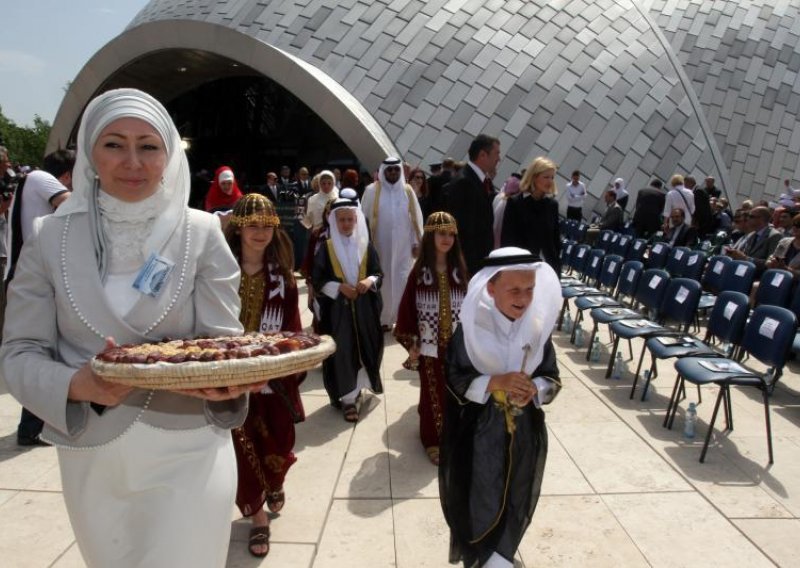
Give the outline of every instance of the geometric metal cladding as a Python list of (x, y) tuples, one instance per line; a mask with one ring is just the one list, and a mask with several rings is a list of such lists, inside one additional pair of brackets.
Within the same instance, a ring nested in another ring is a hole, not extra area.
[(503, 155), (496, 182), (528, 164), (537, 155), (545, 154), (557, 161), (561, 178), (578, 168), (584, 173), (590, 193), (597, 198), (614, 178), (623, 177), (632, 191), (645, 186), (653, 174), (667, 180), (672, 173), (713, 174), (736, 203), (746, 197), (767, 198), (779, 192), (783, 178), (800, 178), (800, 83), (799, 0), (785, 2), (674, 0), (296, 0), (187, 0), (152, 0), (136, 17), (127, 30), (154, 22), (185, 18), (227, 27), (284, 51), (320, 70), (344, 87), (377, 122), (407, 162), (429, 164), (447, 155), (462, 159), (472, 138), (483, 131), (500, 137)]

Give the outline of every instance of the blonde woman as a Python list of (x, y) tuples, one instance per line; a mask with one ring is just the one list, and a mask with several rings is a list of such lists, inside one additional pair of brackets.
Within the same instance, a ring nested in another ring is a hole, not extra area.
[(526, 249), (539, 256), (558, 273), (560, 262), (560, 242), (558, 220), (558, 205), (554, 197), (557, 189), (554, 181), (557, 165), (547, 157), (537, 157), (526, 169), (520, 184), (520, 193), (507, 200), (500, 241), (503, 247), (514, 246)]

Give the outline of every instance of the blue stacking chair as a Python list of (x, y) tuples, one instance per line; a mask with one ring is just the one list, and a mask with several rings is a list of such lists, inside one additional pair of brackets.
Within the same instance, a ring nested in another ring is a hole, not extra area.
[(713, 429), (720, 405), (724, 400), (727, 430), (733, 430), (733, 422), (730, 386), (754, 387), (761, 391), (765, 414), (769, 460), (770, 464), (774, 464), (769, 407), (769, 398), (782, 373), (792, 341), (797, 331), (797, 319), (791, 311), (779, 306), (763, 305), (755, 308), (745, 328), (741, 349), (766, 366), (772, 369), (766, 373), (759, 373), (746, 368), (734, 359), (705, 357), (686, 357), (676, 361), (675, 366), (678, 374), (668, 408), (668, 427), (672, 426), (678, 405), (677, 394), (685, 382), (700, 385), (714, 383), (720, 387), (699, 461), (704, 462)]
[(576, 240), (581, 243), (585, 241), (586, 234), (589, 226), (586, 222), (581, 221), (578, 225), (576, 229)]
[(647, 249), (647, 240), (642, 238), (632, 241), (627, 253), (625, 257), (626, 260), (634, 260), (643, 261), (645, 253)]
[[(800, 322), (800, 284), (795, 289), (789, 308), (795, 315)], [(795, 337), (793, 342), (792, 351), (796, 354), (800, 353), (800, 332), (798, 332)]]
[(576, 285), (562, 286), (562, 307), (559, 316), (557, 328), (560, 332), (562, 326), (564, 314), (568, 308), (569, 300), (578, 297), (592, 295), (602, 295), (603, 293), (598, 287), (603, 264), (602, 260), (606, 253), (601, 249), (594, 249), (589, 252), (582, 276), (584, 282)]
[[(731, 354), (734, 347), (740, 344), (744, 328), (749, 311), (749, 298), (740, 292), (726, 291), (721, 293), (711, 312), (706, 329), (706, 334), (702, 341), (692, 336), (664, 337), (652, 337), (646, 340), (645, 347), (650, 352), (652, 360), (648, 382), (644, 386), (643, 399), (650, 382), (658, 376), (657, 361), (661, 359), (679, 358), (689, 356), (718, 354), (711, 346), (715, 341), (723, 345), (729, 345), (731, 349), (720, 354), (727, 356)], [(697, 394), (700, 398), (700, 388)]]
[(628, 261), (623, 264), (620, 271), (615, 298), (605, 306), (595, 304), (592, 298), (580, 298), (575, 302), (579, 311), (578, 316), (582, 321), (582, 314), (585, 309), (591, 309), (590, 313), (593, 323), (586, 354), (586, 361), (590, 358), (591, 347), (599, 325), (598, 321), (603, 319), (603, 324), (613, 320), (614, 315), (628, 315), (632, 317), (638, 317), (638, 312), (622, 307), (623, 303), (629, 299), (629, 305), (633, 305), (643, 270), (643, 264), (638, 261)]
[(627, 256), (630, 247), (633, 240), (632, 236), (626, 235), (621, 235), (612, 245), (609, 250), (610, 254), (618, 255), (624, 258)]
[(610, 247), (612, 236), (614, 232), (610, 230), (601, 230), (598, 235), (597, 242), (596, 240), (595, 246), (604, 250), (606, 250)]
[[(603, 259), (602, 267), (597, 284), (597, 288), (602, 292), (607, 291), (612, 294), (617, 286), (623, 263), (622, 257), (615, 255), (606, 255)], [(575, 303), (578, 310), (575, 320), (575, 324), (572, 331), (571, 341), (574, 342), (575, 334), (575, 330), (582, 320), (585, 309), (602, 306), (616, 306), (620, 305), (615, 296), (599, 294), (589, 294), (580, 296), (575, 299)]]
[(761, 276), (758, 287), (755, 293), (754, 302), (754, 306), (763, 305), (773, 305), (785, 307), (789, 307), (791, 294), (794, 282), (793, 275), (790, 271), (781, 269), (768, 269)]
[(645, 266), (649, 269), (659, 269), (665, 266), (672, 247), (668, 243), (660, 242), (654, 244), (650, 249)]
[[(658, 296), (658, 301), (649, 298), (652, 294), (648, 290), (662, 290), (669, 278), (665, 271), (657, 269), (650, 269), (642, 272), (638, 280), (633, 296), (632, 307), (604, 307), (594, 308), (589, 312), (593, 322), (593, 328), (586, 354), (587, 361), (589, 360), (593, 341), (600, 324), (609, 325), (613, 322), (628, 319), (639, 319), (643, 317), (643, 313), (635, 309), (645, 304), (644, 299), (647, 298), (647, 305), (645, 309), (657, 308), (662, 298)], [(627, 282), (627, 276), (624, 272), (620, 277), (620, 286)], [(624, 281), (622, 276), (626, 277)]]
[(700, 282), (704, 270), (707, 258), (706, 254), (702, 251), (689, 251), (683, 258), (675, 276), (687, 278)]
[[(640, 354), (630, 395), (631, 400), (634, 395), (646, 350), (646, 341), (650, 338), (664, 337), (684, 339), (680, 338), (681, 334), (686, 334), (694, 319), (701, 292), (700, 283), (694, 280), (683, 278), (674, 278), (668, 283), (659, 312), (659, 316), (656, 321), (644, 320), (636, 320), (611, 323), (610, 329), (617, 338), (630, 340), (637, 337), (645, 339)], [(672, 324), (672, 327), (665, 327), (665, 324)]]
[(709, 257), (701, 282), (704, 291), (698, 306), (698, 311), (705, 312), (714, 305), (717, 296), (723, 289), (723, 285), (725, 272), (725, 268), (733, 261), (730, 257), (722, 255)]
[[(577, 244), (575, 241), (568, 240), (562, 241), (561, 252), (561, 269), (562, 273), (570, 271), (571, 267), (572, 257), (575, 251)], [(568, 276), (562, 276), (560, 280), (562, 285), (568, 285), (571, 283), (578, 283), (578, 279)]]
[(691, 249), (687, 247), (673, 247), (670, 251), (665, 264), (664, 268), (672, 277), (679, 276), (679, 269), (686, 256), (690, 251)]
[(665, 270), (651, 269), (643, 273), (635, 296), (638, 306), (644, 317), (640, 313), (633, 317), (619, 317), (608, 321), (613, 341), (610, 357), (605, 377), (610, 377), (621, 337), (629, 341), (634, 337), (640, 337), (659, 330), (663, 331), (666, 329), (646, 317), (654, 313), (654, 319), (658, 319), (663, 301), (670, 282), (669, 274)]
[(749, 295), (755, 276), (756, 267), (752, 262), (740, 260), (732, 260), (725, 268), (723, 275), (722, 289), (727, 290), (738, 291)]

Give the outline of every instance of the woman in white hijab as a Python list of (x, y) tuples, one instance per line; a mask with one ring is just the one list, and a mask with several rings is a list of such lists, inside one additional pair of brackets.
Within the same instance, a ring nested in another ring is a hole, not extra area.
[[(64, 497), (80, 551), (89, 567), (180, 566), (219, 567), (225, 565), (236, 479), (236, 466), (229, 429), (241, 424), (247, 411), (246, 389), (235, 388), (169, 392), (134, 389), (108, 383), (92, 373), (87, 361), (111, 343), (140, 343), (164, 338), (240, 334), (237, 266), (214, 216), (188, 208), (189, 170), (178, 132), (164, 107), (147, 94), (133, 89), (119, 89), (99, 95), (86, 107), (78, 135), (72, 197), (52, 216), (37, 219), (32, 237), (26, 241), (9, 295), (5, 341), (0, 352), (0, 367), (12, 394), (47, 423), (42, 437), (57, 447)], [(155, 267), (166, 274), (161, 286), (142, 285), (142, 275)]]

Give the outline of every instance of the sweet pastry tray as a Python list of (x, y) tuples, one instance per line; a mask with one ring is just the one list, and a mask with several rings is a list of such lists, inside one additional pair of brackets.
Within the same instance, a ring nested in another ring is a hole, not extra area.
[(91, 360), (92, 370), (106, 381), (140, 388), (165, 390), (224, 387), (251, 384), (312, 369), (336, 351), (336, 345), (332, 337), (301, 333), (280, 332), (276, 334), (250, 334), (246, 336), (173, 341), (133, 346), (122, 346), (99, 354)]

